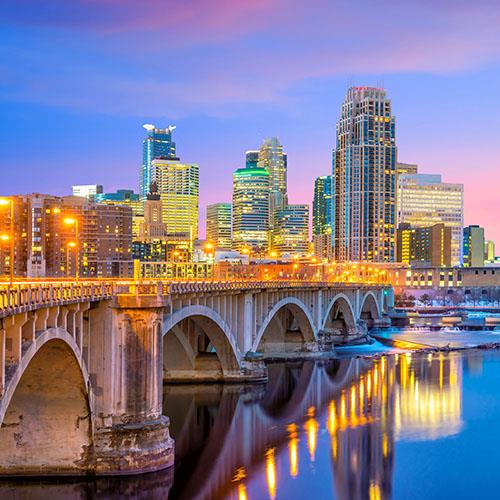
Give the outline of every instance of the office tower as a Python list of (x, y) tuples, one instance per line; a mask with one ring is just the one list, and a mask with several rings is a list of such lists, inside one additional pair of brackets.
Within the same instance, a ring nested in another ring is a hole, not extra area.
[(276, 209), (285, 207), (288, 203), (287, 192), (287, 154), (283, 152), (283, 148), (277, 137), (273, 137), (264, 140), (258, 154), (258, 167), (267, 169), (269, 176), (270, 200), (270, 209), (271, 225), (273, 222), (272, 218)]
[(397, 162), (396, 167), (397, 174), (398, 176), (404, 174), (417, 174), (418, 172), (418, 165), (416, 164)]
[(156, 159), (151, 162), (151, 182), (156, 182), (162, 205), (162, 218), (169, 236), (177, 236), (191, 242), (198, 238), (199, 179), (199, 168), (197, 164), (188, 164), (175, 160)]
[(452, 228), (452, 265), (459, 265), (461, 261), (463, 230), (463, 184), (443, 183), (440, 175), (422, 174), (403, 174), (398, 178), (397, 195), (397, 208), (398, 224), (407, 223), (414, 227), (426, 227), (442, 223)]
[(484, 251), (485, 245), (484, 228), (477, 225), (470, 225), (463, 228), (463, 263), (464, 267), (480, 267), (484, 266)]
[(272, 234), (272, 250), (281, 255), (287, 254), (290, 255), (304, 255), (308, 253), (309, 247), (309, 205), (287, 205), (286, 207), (276, 210)]
[(141, 199), (145, 199), (148, 193), (151, 183), (153, 179), (151, 175), (151, 165), (153, 160), (158, 159), (179, 160), (176, 156), (176, 145), (172, 138), (172, 133), (176, 126), (169, 126), (164, 129), (159, 129), (151, 124), (146, 124), (142, 126), (147, 131), (147, 135), (143, 142), (143, 159), (141, 175), (140, 190)]
[(266, 168), (244, 168), (236, 170), (233, 175), (232, 227), (232, 244), (233, 248), (240, 251), (248, 247), (254, 253), (263, 253), (268, 249), (269, 241), (269, 219), (270, 175)]
[(94, 198), (94, 201), (102, 204), (127, 206), (132, 209), (132, 237), (136, 238), (139, 231), (139, 226), (143, 219), (143, 214), (144, 210), (143, 203), (139, 195), (132, 190), (124, 189), (120, 189), (113, 193), (97, 193)]
[(72, 192), (73, 196), (84, 197), (90, 201), (94, 201), (96, 195), (103, 193), (103, 185), (72, 185)]
[(426, 227), (412, 227), (408, 224), (401, 224), (397, 231), (397, 261), (414, 266), (442, 267), (447, 266), (451, 266), (451, 228), (441, 223)]
[(493, 263), (495, 260), (495, 245), (494, 241), (490, 240), (486, 240), (488, 241), (485, 241), (485, 261), (489, 263)]
[(255, 168), (258, 166), (259, 150), (251, 150), (246, 152), (246, 168)]
[[(126, 277), (132, 275), (131, 235), (132, 211), (130, 207), (98, 204), (81, 197), (72, 196), (60, 197), (37, 194), (12, 197), (17, 208), (15, 225), (16, 261), (16, 275), (31, 277), (58, 277), (75, 276), (77, 267), (76, 256), (79, 255), (79, 274), (83, 277)], [(63, 222), (67, 219), (78, 220), (78, 234), (74, 225), (68, 225)]]
[(315, 256), (321, 259), (326, 259), (330, 260), (333, 256), (332, 241), (332, 223), (333, 211), (332, 207), (333, 193), (333, 177), (330, 175), (316, 178), (314, 186), (313, 211), (312, 233), (314, 252)]
[(216, 203), (207, 206), (206, 219), (206, 240), (218, 248), (231, 248), (231, 203)]
[(395, 119), (391, 112), (391, 103), (383, 89), (367, 87), (354, 87), (349, 89), (343, 103), (336, 131), (336, 146), (333, 159), (333, 203), (334, 207), (333, 236), (334, 258), (339, 261), (362, 261), (389, 262), (395, 259), (395, 223), (396, 195), (395, 190), (396, 168)]
[(145, 242), (150, 242), (162, 240), (166, 239), (167, 233), (166, 226), (163, 222), (162, 213), (162, 203), (156, 182), (152, 182), (144, 204), (144, 210), (143, 219), (139, 225), (138, 235), (137, 240)]

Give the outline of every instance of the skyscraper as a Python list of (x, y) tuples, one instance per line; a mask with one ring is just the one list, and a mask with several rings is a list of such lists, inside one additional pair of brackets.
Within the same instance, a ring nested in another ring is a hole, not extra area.
[(452, 265), (459, 265), (461, 261), (463, 230), (463, 184), (443, 183), (440, 175), (422, 174), (403, 174), (398, 177), (397, 196), (397, 216), (398, 224), (407, 223), (414, 227), (426, 227), (441, 223), (451, 227), (452, 233), (452, 252), (451, 257)]
[(176, 145), (172, 138), (172, 132), (176, 127), (171, 125), (164, 129), (159, 129), (151, 124), (146, 124), (142, 127), (147, 131), (147, 135), (143, 142), (143, 158), (140, 188), (140, 195), (142, 199), (145, 199), (149, 191), (150, 185), (152, 181), (151, 172), (151, 164), (154, 159), (165, 159), (176, 160)]
[(269, 219), (270, 175), (266, 168), (244, 168), (236, 170), (233, 175), (232, 231), (232, 245), (237, 251), (250, 247), (253, 252), (263, 252), (267, 250), (269, 243)]
[(288, 206), (276, 210), (272, 236), (272, 249), (276, 251), (280, 254), (300, 255), (304, 255), (308, 253), (309, 245), (309, 205), (286, 205)]
[(273, 217), (275, 210), (285, 207), (288, 203), (287, 190), (287, 154), (283, 151), (283, 147), (280, 143), (277, 137), (272, 137), (264, 140), (258, 154), (258, 167), (267, 169), (269, 176), (270, 200), (270, 216)]
[(216, 203), (207, 206), (206, 219), (206, 239), (216, 247), (223, 248), (231, 248), (231, 203)]
[(143, 220), (139, 225), (137, 239), (140, 241), (149, 243), (164, 240), (167, 234), (166, 226), (163, 220), (163, 215), (161, 198), (158, 192), (157, 184), (153, 182), (150, 187), (147, 197), (144, 203), (144, 209)]
[(332, 230), (332, 218), (333, 214), (332, 209), (332, 195), (333, 179), (331, 175), (316, 178), (314, 186), (313, 211), (313, 221), (312, 225), (313, 235), (330, 234)]
[(470, 225), (465, 227), (463, 233), (463, 263), (464, 267), (480, 267), (484, 266), (485, 256), (484, 251), (485, 245), (484, 228), (477, 225)]
[(250, 150), (246, 152), (246, 168), (256, 168), (257, 166), (259, 155), (259, 150)]
[(349, 89), (342, 106), (340, 119), (337, 124), (336, 143), (333, 159), (333, 198), (334, 210), (333, 233), (334, 259), (341, 261), (362, 261), (389, 262), (395, 259), (396, 194), (395, 189), (396, 169), (395, 120), (391, 113), (391, 102), (387, 97), (384, 89), (367, 87), (354, 87)]
[(177, 160), (158, 159), (151, 161), (151, 181), (156, 183), (158, 192), (162, 203), (162, 219), (168, 235), (178, 235), (193, 242), (198, 237), (199, 178), (199, 168), (197, 164), (186, 164)]

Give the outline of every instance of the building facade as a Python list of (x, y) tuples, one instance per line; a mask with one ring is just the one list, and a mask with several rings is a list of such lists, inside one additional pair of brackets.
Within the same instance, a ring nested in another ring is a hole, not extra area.
[(401, 224), (397, 231), (397, 261), (403, 263), (413, 266), (421, 266), (436, 267), (451, 266), (451, 228), (441, 223), (432, 226), (415, 228), (407, 224)]
[(313, 214), (312, 229), (313, 235), (327, 234), (331, 234), (332, 230), (332, 222), (333, 212), (332, 208), (333, 192), (333, 178), (330, 174), (329, 176), (322, 176), (315, 179), (313, 205)]
[(283, 208), (276, 210), (274, 217), (274, 221), (272, 233), (272, 244), (271, 249), (279, 255), (297, 255), (302, 256), (307, 254), (309, 250), (309, 205), (290, 204)]
[(145, 199), (149, 191), (150, 185), (153, 180), (151, 174), (151, 165), (153, 160), (162, 158), (165, 159), (176, 160), (176, 145), (172, 138), (172, 133), (176, 126), (169, 126), (164, 129), (160, 129), (151, 124), (146, 124), (142, 127), (147, 131), (147, 135), (143, 142), (143, 160), (141, 172), (140, 187), (140, 193), (141, 199)]
[(231, 249), (231, 203), (215, 203), (207, 206), (206, 215), (206, 239), (217, 248), (222, 248)]
[(487, 240), (486, 242), (485, 240), (485, 262), (490, 263), (494, 263), (495, 261), (495, 242), (491, 240)]
[(333, 203), (334, 207), (333, 238), (334, 258), (338, 261), (357, 261), (392, 262), (395, 258), (396, 200), (396, 155), (395, 119), (391, 111), (391, 102), (383, 89), (367, 87), (354, 87), (349, 89), (342, 105), (341, 114), (336, 130), (336, 145), (333, 155)]
[(189, 164), (174, 160), (156, 159), (151, 162), (151, 182), (155, 182), (157, 186), (157, 191), (160, 197), (162, 205), (162, 218), (169, 236), (177, 235), (191, 241), (198, 238), (199, 181), (199, 168), (197, 164)]
[(103, 193), (103, 185), (72, 185), (72, 192), (73, 196), (83, 197), (93, 202), (96, 196)]
[(479, 267), (484, 266), (485, 260), (484, 250), (485, 246), (484, 228), (476, 225), (465, 226), (463, 233), (463, 263), (464, 267)]
[(245, 156), (246, 164), (246, 168), (255, 168), (258, 166), (259, 154), (259, 150), (248, 150), (250, 151), (246, 151)]
[(139, 230), (139, 226), (143, 219), (143, 215), (144, 207), (140, 195), (129, 189), (120, 189), (113, 193), (97, 193), (94, 198), (95, 202), (103, 204), (112, 205), (129, 206), (132, 211), (132, 237), (136, 238)]
[(402, 174), (398, 179), (397, 206), (398, 224), (406, 223), (414, 227), (426, 227), (441, 223), (451, 228), (452, 234), (452, 265), (460, 265), (462, 252), (463, 226), (463, 184), (443, 183), (440, 175), (422, 174)]
[(269, 246), (269, 221), (270, 175), (266, 168), (245, 168), (236, 170), (233, 175), (232, 225), (232, 244), (233, 248), (240, 251), (247, 248), (255, 252), (266, 252)]

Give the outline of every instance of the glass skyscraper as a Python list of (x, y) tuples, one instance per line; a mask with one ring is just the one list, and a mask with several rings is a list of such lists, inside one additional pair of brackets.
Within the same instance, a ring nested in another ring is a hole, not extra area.
[(151, 164), (154, 159), (165, 159), (176, 160), (176, 145), (172, 138), (172, 132), (176, 127), (171, 125), (164, 129), (159, 129), (151, 124), (146, 124), (142, 126), (147, 132), (147, 136), (143, 141), (143, 160), (141, 173), (140, 192), (141, 199), (145, 200), (149, 191), (152, 180), (151, 173)]
[(207, 206), (206, 217), (206, 239), (216, 247), (221, 248), (231, 248), (231, 203), (224, 203), (215, 203)]
[(391, 113), (391, 102), (387, 97), (384, 89), (368, 87), (352, 87), (348, 91), (341, 109), (341, 116), (337, 124), (336, 137), (336, 146), (333, 159), (333, 202), (334, 206), (333, 237), (334, 259), (340, 261), (359, 261), (390, 262), (395, 260), (396, 189), (396, 169), (395, 120)]
[(245, 248), (251, 248), (253, 252), (266, 252), (269, 244), (269, 198), (270, 194), (269, 183), (270, 173), (264, 168), (256, 168), (242, 168), (235, 171), (233, 175), (232, 229), (232, 242), (233, 248), (240, 251)]
[(309, 247), (309, 205), (299, 205), (295, 204), (276, 210), (274, 218), (272, 237), (272, 249), (282, 255), (286, 254), (293, 255), (304, 255), (308, 253)]
[(313, 211), (313, 221), (312, 225), (313, 235), (330, 234), (332, 230), (332, 219), (333, 215), (332, 206), (332, 198), (333, 177), (329, 175), (316, 178), (314, 186)]

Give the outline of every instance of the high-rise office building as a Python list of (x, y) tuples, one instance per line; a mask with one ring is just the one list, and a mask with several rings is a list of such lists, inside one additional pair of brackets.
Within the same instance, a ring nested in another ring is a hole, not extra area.
[[(275, 210), (285, 207), (288, 203), (287, 190), (287, 154), (283, 151), (283, 147), (280, 143), (277, 137), (272, 137), (264, 140), (258, 154), (258, 167), (267, 169), (269, 176), (270, 200), (270, 216), (273, 217)], [(274, 222), (271, 219), (271, 224)]]
[(293, 204), (276, 210), (272, 233), (272, 250), (277, 252), (282, 255), (286, 254), (293, 255), (304, 255), (308, 253), (309, 247), (309, 205), (299, 205)]
[(206, 240), (218, 248), (231, 248), (231, 203), (215, 203), (207, 206), (206, 217)]
[(408, 224), (401, 224), (397, 231), (397, 261), (414, 266), (449, 267), (451, 264), (451, 228), (442, 223), (427, 227), (412, 227)]
[(332, 218), (333, 214), (332, 207), (332, 198), (333, 177), (329, 175), (327, 176), (322, 176), (315, 179), (313, 205), (313, 218), (312, 227), (313, 235), (326, 234), (331, 234), (332, 228)]
[(258, 163), (259, 155), (259, 150), (250, 150), (245, 153), (246, 158), (246, 168), (256, 168)]
[(397, 196), (397, 208), (398, 224), (407, 223), (414, 227), (426, 227), (441, 223), (452, 228), (452, 265), (459, 265), (461, 261), (463, 232), (463, 184), (443, 183), (440, 175), (422, 174), (403, 174), (398, 177)]
[(495, 245), (494, 241), (490, 240), (486, 240), (488, 241), (485, 241), (485, 262), (491, 263), (495, 262)]
[(151, 162), (151, 182), (156, 182), (162, 205), (162, 218), (169, 236), (177, 235), (192, 242), (198, 238), (199, 179), (199, 168), (197, 164), (188, 164), (175, 160), (156, 159)]
[(94, 202), (95, 196), (103, 193), (103, 185), (72, 185), (72, 192), (73, 196), (82, 197)]
[(485, 245), (484, 228), (477, 225), (470, 225), (463, 228), (463, 263), (464, 267), (480, 267), (484, 266), (485, 257), (484, 252)]
[(172, 138), (172, 133), (176, 126), (169, 126), (164, 129), (159, 129), (151, 124), (146, 124), (142, 127), (147, 131), (147, 135), (143, 142), (143, 160), (141, 173), (140, 192), (141, 199), (145, 199), (149, 191), (150, 185), (153, 180), (151, 174), (151, 165), (153, 160), (158, 159), (163, 159), (176, 160), (176, 145)]
[(362, 261), (389, 262), (395, 259), (396, 196), (395, 188), (396, 168), (395, 119), (391, 112), (391, 102), (383, 89), (367, 87), (354, 87), (349, 89), (343, 103), (336, 131), (336, 145), (333, 156), (333, 201), (334, 207), (333, 236), (334, 258), (339, 261)]
[(233, 175), (232, 227), (232, 245), (234, 249), (239, 250), (246, 248), (251, 248), (253, 252), (264, 252), (268, 249), (269, 241), (269, 219), (270, 175), (266, 168), (244, 168), (236, 170)]

